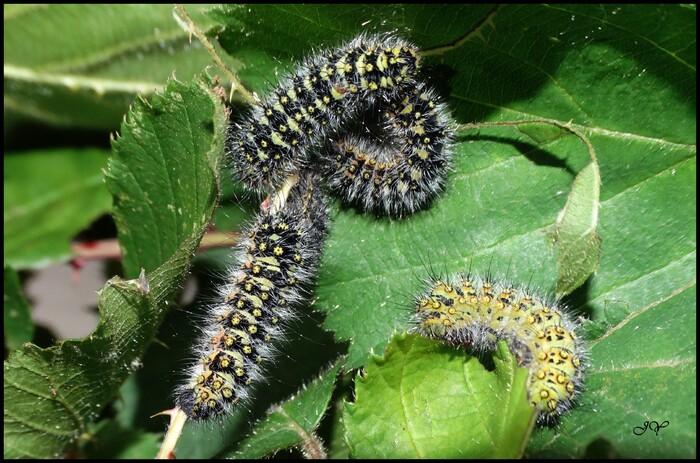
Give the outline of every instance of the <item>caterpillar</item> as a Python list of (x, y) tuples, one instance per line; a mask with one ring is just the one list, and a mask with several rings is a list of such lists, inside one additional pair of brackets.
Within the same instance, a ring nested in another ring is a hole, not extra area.
[[(290, 307), (303, 299), (303, 289), (313, 279), (328, 225), (327, 202), (319, 187), (321, 173), (330, 189), (363, 209), (404, 217), (429, 203), (443, 188), (451, 156), (452, 120), (436, 92), (417, 79), (420, 59), (417, 47), (392, 35), (361, 35), (338, 48), (321, 51), (310, 57), (247, 112), (241, 121), (230, 123), (226, 146), (234, 177), (252, 192), (272, 194), (275, 204), (259, 214), (247, 233), (248, 239), (235, 249), (239, 263), (210, 313), (194, 355), (200, 360), (190, 367), (187, 382), (176, 390), (176, 403), (191, 419), (204, 420), (230, 412), (233, 406), (248, 397), (249, 386), (262, 376), (261, 362), (273, 355), (273, 340), (283, 337), (283, 323), (294, 315)], [(376, 130), (380, 135), (367, 135)]]
[(283, 186), (279, 195), (272, 197), (272, 204), (257, 216), (247, 231), (245, 240), (235, 248), (238, 264), (231, 274), (228, 284), (220, 290), (219, 302), (210, 308), (207, 325), (201, 329), (200, 343), (194, 348), (197, 361), (189, 369), (187, 382), (178, 388), (175, 395), (177, 406), (192, 420), (206, 420), (229, 413), (237, 403), (248, 398), (250, 385), (262, 376), (262, 363), (274, 355), (274, 342), (284, 337), (284, 324), (294, 317), (293, 307), (302, 300), (315, 275), (328, 223), (328, 206), (324, 195), (318, 186), (319, 176), (306, 172), (291, 177)]
[(575, 333), (577, 325), (560, 303), (530, 293), (522, 288), (516, 288), (505, 282), (495, 282), (490, 279), (477, 276), (460, 275), (443, 280), (431, 277), (428, 291), (417, 298), (412, 330), (430, 338), (437, 339), (454, 346), (466, 346), (477, 352), (494, 351), (499, 340), (505, 340), (521, 366), (528, 368), (528, 396), (537, 413), (538, 424), (553, 423), (563, 413), (572, 407), (583, 385), (583, 361), (586, 355), (585, 347)]
[(271, 93), (262, 99), (239, 121), (231, 125), (227, 142), (228, 151), (235, 177), (251, 190), (262, 193), (273, 189), (292, 172), (309, 168), (318, 168), (328, 180), (328, 186), (347, 202), (376, 213), (402, 217), (424, 207), (443, 190), (451, 158), (451, 142), (453, 124), (446, 107), (434, 90), (418, 79), (420, 56), (416, 46), (389, 34), (369, 35), (364, 34), (336, 48), (319, 52), (308, 58), (289, 76), (285, 77)]

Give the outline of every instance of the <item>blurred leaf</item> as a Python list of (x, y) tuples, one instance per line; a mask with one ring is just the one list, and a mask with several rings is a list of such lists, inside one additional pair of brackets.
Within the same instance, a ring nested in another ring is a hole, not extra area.
[[(182, 79), (188, 80), (213, 62), (210, 56), (197, 41), (190, 42), (189, 32), (173, 19), (173, 4), (55, 5), (4, 5), (4, 44), (5, 108), (48, 123), (75, 126), (115, 129), (136, 94), (149, 95), (164, 85), (167, 78), (175, 73)], [(188, 11), (200, 29), (212, 32), (214, 22), (202, 13), (208, 5), (186, 5)], [(233, 59), (227, 62), (235, 67)]]
[(118, 226), (123, 264), (127, 276), (137, 276), (141, 268), (151, 271), (161, 264), (185, 238), (206, 223), (206, 216), (185, 214), (190, 210), (203, 210), (207, 204), (212, 205), (218, 192), (218, 171), (227, 121), (221, 105), (212, 94), (207, 93), (205, 83), (185, 84), (172, 80), (168, 85), (164, 95), (156, 94), (148, 101), (139, 98), (123, 125), (122, 133), (113, 143), (114, 155), (110, 160), (106, 176), (108, 188), (114, 196), (114, 216)]
[(501, 343), (494, 373), (488, 373), (478, 359), (417, 335), (403, 335), (395, 338), (388, 346), (383, 358), (373, 357), (356, 379), (354, 404), (346, 404), (344, 418), (351, 455), (356, 458), (373, 459), (381, 458), (420, 459), (475, 458), (516, 458), (521, 456), (534, 425), (535, 413), (527, 398), (527, 369), (517, 367), (516, 359), (509, 353), (505, 343)]
[[(153, 340), (169, 302), (177, 292), (215, 207), (218, 188), (218, 166), (226, 124), (223, 107), (201, 80), (190, 84), (171, 83), (163, 96), (154, 97), (154, 107), (185, 114), (198, 123), (196, 137), (182, 139), (164, 157), (148, 148), (159, 148), (162, 144), (131, 146), (121, 143), (108, 176), (112, 192), (122, 206), (133, 185), (139, 185), (139, 169), (168, 172), (184, 164), (197, 174), (195, 182), (170, 182), (167, 175), (152, 179), (151, 191), (161, 191), (160, 183), (170, 184), (171, 194), (179, 198), (189, 195), (197, 199), (178, 202), (179, 221), (165, 220), (157, 223), (159, 234), (171, 239), (153, 242), (163, 260), (159, 264), (151, 257), (138, 256), (139, 248), (129, 248), (127, 231), (149, 223), (142, 215), (117, 210), (122, 245), (135, 265), (146, 262), (156, 268), (134, 280), (111, 279), (99, 294), (100, 321), (95, 331), (85, 339), (65, 341), (52, 348), (42, 349), (30, 344), (11, 353), (4, 365), (4, 400), (5, 406), (4, 437), (6, 458), (30, 457), (44, 458), (61, 456), (86, 428), (87, 423), (94, 421), (105, 404), (113, 397), (128, 374), (141, 365), (140, 359), (149, 343)], [(151, 114), (140, 109), (148, 105), (142, 101), (131, 114), (125, 132), (143, 132), (168, 119), (168, 114)], [(148, 211), (156, 217), (168, 216), (157, 208), (169, 209), (167, 201), (148, 203)], [(122, 159), (127, 159), (139, 168), (132, 170), (119, 169)]]
[(236, 450), (232, 452), (225, 452), (219, 457), (241, 459), (256, 459), (292, 446), (306, 446), (323, 445), (315, 435), (315, 431), (328, 406), (341, 363), (336, 361), (336, 364), (307, 386), (302, 388), (297, 394), (281, 404), (272, 407), (267, 417), (255, 425), (255, 432), (236, 445)]
[[(446, 96), (458, 123), (550, 118), (587, 134), (598, 155), (601, 183), (598, 232), (603, 244), (598, 271), (571, 298), (568, 304), (598, 324), (597, 337), (615, 329), (616, 323), (605, 324), (610, 301), (634, 313), (667, 298), (695, 280), (696, 227), (695, 222), (696, 89), (695, 8), (679, 5), (505, 5), (486, 20), (491, 5), (332, 5), (252, 5), (224, 7), (212, 14), (227, 25), (220, 38), (224, 48), (250, 66), (240, 72), (245, 83), (263, 93), (299, 59), (313, 50), (353, 38), (360, 31), (394, 31), (426, 50), (448, 44), (441, 54), (426, 57), (425, 76)], [(338, 206), (325, 250), (317, 287), (318, 307), (328, 314), (323, 325), (334, 332), (338, 341), (349, 341), (348, 368), (364, 365), (371, 352), (382, 352), (394, 330), (403, 330), (409, 323), (413, 295), (422, 289), (425, 275), (469, 270), (494, 274), (553, 293), (558, 276), (556, 253), (545, 234), (554, 225), (576, 178), (589, 162), (589, 155), (576, 137), (547, 137), (535, 144), (530, 137), (504, 129), (483, 129), (476, 133), (462, 133), (455, 148), (454, 167), (444, 194), (430, 209), (401, 221), (378, 219)], [(618, 414), (625, 405), (619, 401), (616, 409), (599, 411), (579, 432), (596, 432), (616, 416), (626, 416), (629, 429), (637, 425), (631, 416)], [(654, 444), (631, 435), (614, 434), (608, 444), (611, 452), (637, 445), (637, 453)], [(668, 300), (678, 313), (689, 318), (695, 306)], [(692, 400), (689, 385), (682, 386), (684, 400)], [(567, 415), (576, 430), (578, 409)], [(581, 457), (584, 449), (575, 448), (566, 455)], [(657, 362), (674, 362), (659, 351)], [(669, 342), (684, 348), (684, 341), (675, 337)], [(482, 25), (476, 34), (466, 35), (477, 24)], [(676, 401), (673, 414), (685, 411)]]
[(163, 436), (158, 433), (151, 433), (124, 428), (112, 421), (103, 421), (95, 426), (91, 426), (91, 438), (83, 446), (82, 451), (86, 458), (91, 460), (96, 459), (152, 459), (157, 453)]
[(220, 207), (215, 211), (215, 225), (217, 230), (226, 231), (240, 230), (245, 228), (245, 225), (255, 213), (259, 210), (260, 204), (260, 200), (249, 192), (243, 189), (241, 185), (232, 181), (228, 170), (226, 170), (222, 177), (222, 195)]
[(4, 272), (4, 328), (5, 344), (8, 350), (12, 350), (20, 348), (23, 343), (31, 341), (34, 333), (34, 325), (29, 311), (29, 307), (26, 299), (23, 295), (18, 275), (13, 268), (5, 265)]
[(15, 153), (4, 156), (4, 262), (18, 268), (39, 268), (54, 262), (69, 259), (72, 254), (69, 244), (72, 237), (111, 208), (111, 197), (105, 189), (102, 170), (107, 164), (107, 152), (99, 149), (57, 149)]

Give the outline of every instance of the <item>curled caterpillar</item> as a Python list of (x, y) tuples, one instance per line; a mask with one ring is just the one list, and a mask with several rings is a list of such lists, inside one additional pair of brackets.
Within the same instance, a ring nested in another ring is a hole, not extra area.
[(476, 351), (493, 351), (499, 340), (505, 340), (521, 365), (529, 369), (528, 392), (530, 401), (538, 413), (538, 424), (553, 423), (557, 417), (572, 407), (583, 385), (582, 361), (585, 356), (584, 346), (575, 333), (576, 324), (565, 310), (556, 302), (551, 303), (520, 288), (516, 288), (506, 283), (495, 283), (490, 280), (477, 277), (461, 276), (445, 281), (433, 279), (429, 291), (417, 299), (414, 330), (424, 336), (441, 340), (452, 345), (467, 346)]
[(444, 105), (430, 88), (419, 82), (416, 87), (398, 95), (385, 106), (381, 106), (381, 122), (388, 137), (383, 145), (368, 137), (353, 134), (335, 141), (323, 152), (325, 171), (330, 188), (345, 198), (346, 202), (358, 205), (365, 210), (381, 212), (394, 216), (401, 216), (421, 208), (443, 189), (450, 158), (450, 122)]
[(320, 52), (307, 59), (239, 122), (230, 126), (228, 149), (236, 178), (253, 191), (266, 191), (277, 186), (290, 172), (315, 166), (319, 162), (331, 189), (339, 193), (347, 201), (368, 210), (395, 216), (407, 215), (423, 207), (443, 189), (451, 157), (452, 121), (438, 95), (417, 77), (421, 59), (415, 46), (392, 35), (362, 35), (337, 48)]
[(283, 325), (294, 316), (292, 307), (304, 299), (304, 292), (314, 278), (321, 252), (328, 221), (327, 205), (316, 176), (306, 173), (293, 178), (294, 182), (286, 184), (281, 197), (273, 197), (273, 205), (259, 214), (246, 233), (246, 239), (235, 250), (240, 264), (232, 271), (228, 284), (221, 289), (220, 302), (209, 309), (209, 322), (202, 330), (201, 340), (195, 350), (197, 361), (189, 370), (188, 381), (176, 391), (176, 404), (193, 420), (204, 420), (228, 413), (236, 403), (248, 397), (249, 385), (261, 377), (261, 363), (272, 356), (274, 349), (272, 342), (283, 337)]

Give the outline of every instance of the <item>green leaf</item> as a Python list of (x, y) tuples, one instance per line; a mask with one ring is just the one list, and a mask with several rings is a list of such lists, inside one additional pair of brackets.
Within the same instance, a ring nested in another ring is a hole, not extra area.
[[(320, 303), (329, 313), (325, 326), (335, 331), (339, 339), (352, 339), (348, 362), (354, 366), (362, 364), (371, 348), (380, 350), (393, 330), (406, 326), (408, 313), (391, 307), (410, 307), (410, 298), (404, 294), (415, 294), (421, 286), (412, 275), (427, 275), (429, 263), (440, 272), (471, 269), (511, 275), (513, 281), (552, 290), (557, 279), (553, 249), (545, 244), (543, 232), (554, 224), (575, 173), (581, 171), (588, 156), (579, 140), (569, 136), (538, 147), (520, 138), (514, 139), (502, 129), (484, 129), (477, 135), (467, 137), (456, 147), (455, 170), (447, 185), (447, 193), (428, 211), (416, 215), (403, 222), (380, 221), (349, 211), (337, 216), (326, 250), (320, 277)], [(550, 83), (547, 74), (566, 80), (568, 93), (575, 91), (589, 98), (591, 93), (586, 73), (581, 74), (581, 63), (591, 60), (584, 51), (574, 50), (567, 54), (546, 40), (534, 47), (528, 44), (549, 32), (545, 29), (532, 31), (529, 37), (513, 43), (510, 36), (499, 34), (529, 18), (542, 14), (552, 18), (545, 24), (569, 24), (571, 18), (547, 7), (507, 7), (495, 14), (503, 27), (485, 28), (488, 55), (483, 44), (475, 40), (445, 54), (443, 61), (456, 69), (451, 101), (455, 117), (461, 121), (472, 121), (478, 108), (501, 109), (491, 118), (555, 117), (549, 101), (553, 95), (569, 98), (560, 85)], [(604, 187), (601, 193), (603, 201), (654, 177), (677, 163), (694, 156), (694, 130), (678, 112), (665, 110), (660, 120), (670, 119), (688, 127), (686, 139), (690, 144), (668, 142), (642, 133), (633, 135), (581, 120), (598, 152)], [(503, 100), (503, 92), (521, 84), (501, 79), (497, 69), (507, 67), (514, 56), (527, 56), (535, 48), (539, 54), (517, 64), (523, 75), (542, 87), (543, 96), (514, 93), (505, 101), (493, 101), (494, 94)], [(558, 50), (563, 64), (545, 73), (530, 63)], [(670, 231), (664, 225), (669, 211), (660, 211), (642, 222), (652, 221), (658, 229), (651, 234), (664, 238)], [(659, 112), (662, 108), (657, 98), (649, 97), (619, 104), (642, 106), (641, 111)], [(643, 74), (627, 86), (666, 88), (665, 84)], [(587, 24), (566, 32), (573, 39), (601, 21), (588, 18)], [(619, 67), (619, 60), (589, 66), (589, 73), (600, 74), (598, 67)], [(566, 123), (577, 112), (561, 108), (559, 122)], [(474, 75), (488, 63), (493, 61), (494, 75)], [(611, 109), (607, 105), (594, 113), (600, 116)], [(634, 217), (636, 211), (628, 209), (623, 216)], [(595, 43), (594, 56), (605, 45)], [(637, 66), (632, 58), (626, 58), (627, 66)], [(644, 225), (635, 220), (624, 228)], [(672, 233), (689, 237), (682, 229)], [(677, 192), (676, 197), (688, 197), (686, 192)], [(368, 320), (359, 327), (353, 320)], [(595, 88), (604, 100), (605, 90)], [(611, 57), (622, 58), (610, 48)], [(462, 82), (471, 83), (467, 89)]]
[(34, 334), (34, 325), (29, 310), (29, 306), (26, 299), (23, 295), (18, 276), (14, 269), (5, 265), (4, 272), (4, 334), (6, 347), (10, 350), (19, 349), (23, 343), (31, 341)]
[[(227, 27), (220, 37), (225, 49), (251, 66), (240, 73), (245, 83), (260, 91), (270, 91), (261, 81), (274, 81), (304, 55), (354, 37), (359, 31), (394, 31), (434, 54), (426, 57), (425, 75), (447, 99), (455, 119), (461, 123), (549, 118), (586, 134), (597, 152), (601, 182), (598, 233), (603, 243), (598, 270), (568, 301), (573, 310), (594, 321), (585, 331), (599, 338), (615, 328), (620, 319), (605, 319), (626, 306), (632, 314), (667, 298), (695, 280), (696, 227), (695, 223), (696, 89), (695, 9), (680, 5), (507, 5), (494, 9), (487, 5), (353, 5), (328, 7), (311, 5), (254, 5), (225, 7), (218, 14)], [(534, 144), (531, 138), (502, 127), (461, 134), (457, 141), (452, 172), (443, 195), (427, 210), (402, 221), (379, 219), (337, 206), (319, 275), (316, 306), (327, 314), (324, 324), (341, 341), (349, 341), (348, 367), (360, 367), (373, 352), (382, 352), (393, 331), (407, 328), (412, 310), (413, 296), (422, 290), (426, 274), (465, 271), (506, 275), (510, 281), (554, 293), (558, 279), (557, 251), (548, 240), (546, 232), (554, 226), (576, 179), (590, 161), (586, 148), (574, 137), (546, 137)], [(601, 409), (585, 426), (588, 433), (604, 427), (616, 411)], [(695, 307), (672, 298), (668, 303), (687, 318)], [(578, 429), (578, 409), (570, 412), (571, 429)], [(654, 443), (637, 439), (640, 454)], [(675, 336), (668, 341), (679, 347), (688, 344)], [(694, 401), (684, 383), (682, 399)], [(626, 428), (640, 425), (627, 414)], [(609, 442), (613, 452), (622, 441), (615, 438)], [(580, 446), (569, 455), (583, 457)], [(576, 258), (589, 257), (590, 247)], [(674, 414), (683, 411), (674, 403)]]
[(55, 347), (42, 349), (30, 344), (11, 353), (4, 366), (4, 391), (5, 413), (4, 430), (6, 458), (30, 457), (37, 458), (58, 457), (78, 437), (88, 422), (95, 420), (104, 404), (113, 397), (118, 386), (139, 363), (138, 358), (153, 337), (168, 300), (173, 297), (175, 288), (186, 271), (190, 252), (195, 251), (197, 240), (193, 239), (157, 272), (136, 280), (124, 280), (114, 277), (101, 292), (98, 302), (101, 318), (97, 328), (90, 336), (81, 340), (68, 340)]
[(328, 443), (328, 459), (342, 459), (346, 460), (350, 458), (350, 449), (345, 438), (346, 431), (343, 419), (343, 411), (347, 402), (353, 400), (354, 392), (352, 385), (354, 382), (355, 371), (351, 371), (341, 376), (337, 382), (336, 391), (333, 398), (333, 402), (329, 408), (328, 415), (324, 422), (326, 433), (326, 440)]
[[(114, 397), (119, 386), (132, 371), (141, 365), (140, 358), (155, 335), (169, 302), (177, 292), (215, 207), (218, 188), (218, 164), (223, 152), (222, 145), (226, 124), (222, 105), (202, 80), (189, 84), (171, 83), (165, 95), (158, 97), (158, 107), (183, 112), (200, 124), (197, 136), (209, 135), (208, 144), (185, 139), (164, 158), (150, 151), (146, 145), (127, 148), (122, 144), (113, 164), (119, 166), (125, 158), (142, 168), (157, 166), (167, 173), (184, 163), (197, 173), (196, 182), (169, 183), (168, 176), (154, 178), (149, 187), (159, 192), (165, 182), (178, 198), (195, 193), (197, 200), (179, 203), (180, 221), (165, 221), (156, 223), (162, 236), (180, 237), (180, 241), (169, 240), (158, 244), (160, 255), (165, 257), (157, 268), (147, 274), (142, 270), (138, 279), (126, 280), (116, 277), (110, 280), (99, 295), (100, 322), (92, 335), (80, 340), (68, 340), (48, 349), (42, 349), (29, 344), (11, 353), (4, 365), (4, 396), (5, 410), (4, 433), (6, 458), (28, 457), (43, 458), (60, 456), (97, 417), (104, 405)], [(116, 198), (122, 200), (132, 192), (128, 188), (138, 184), (139, 176), (128, 170), (112, 168), (109, 173), (111, 188)], [(145, 113), (136, 108), (125, 131), (141, 132), (152, 129), (156, 121), (168, 119), (166, 115)], [(149, 224), (141, 215), (117, 211), (120, 232)], [(155, 201), (147, 205), (152, 216), (168, 216), (157, 208), (168, 208), (168, 203)], [(132, 252), (131, 262), (156, 264), (151, 257), (140, 258), (138, 248), (123, 247)], [(181, 98), (186, 90), (188, 99)]]
[(588, 277), (594, 272), (598, 265), (601, 246), (601, 241), (597, 231), (599, 212), (600, 182), (600, 173), (596, 161), (592, 160), (576, 177), (566, 203), (564, 207), (558, 216), (551, 235), (557, 247), (557, 260), (559, 271), (556, 293), (558, 298), (568, 294), (583, 284)]
[(81, 450), (87, 459), (152, 459), (157, 453), (163, 436), (158, 433), (150, 433), (121, 427), (117, 422), (104, 420), (94, 426), (90, 426), (91, 439), (83, 444)]
[(242, 459), (256, 459), (289, 447), (300, 446), (308, 455), (312, 455), (318, 458), (325, 454), (322, 443), (314, 433), (328, 406), (341, 363), (337, 362), (333, 367), (329, 369), (307, 386), (303, 388), (294, 396), (282, 403), (274, 406), (270, 410), (268, 416), (255, 425), (255, 432), (236, 445), (236, 450), (232, 452), (225, 452), (219, 457)]
[(208, 84), (201, 82), (186, 84), (171, 80), (163, 95), (155, 94), (150, 101), (139, 99), (130, 112), (119, 136), (113, 143), (114, 155), (110, 160), (106, 178), (108, 187), (115, 199), (114, 216), (118, 227), (125, 275), (136, 276), (142, 267), (150, 271), (166, 260), (185, 238), (207, 223), (209, 215), (193, 215), (185, 213), (190, 210), (201, 210), (214, 203), (219, 188), (217, 175), (227, 121), (221, 103), (205, 89)]
[(502, 342), (494, 371), (488, 373), (478, 359), (417, 335), (397, 336), (389, 345), (383, 358), (371, 358), (363, 372), (356, 376), (355, 402), (345, 406), (344, 421), (347, 431), (346, 437), (352, 457), (365, 459), (388, 458), (412, 459), (419, 458), (516, 458), (521, 456), (534, 425), (535, 413), (527, 398), (527, 369), (517, 367), (517, 362)]
[[(180, 78), (188, 80), (213, 62), (211, 57), (197, 41), (191, 42), (189, 31), (173, 19), (173, 4), (127, 5), (58, 5), (4, 6), (4, 44), (5, 108), (48, 123), (99, 128), (115, 129), (136, 94), (149, 95), (162, 88), (168, 77), (176, 73)], [(187, 5), (188, 12), (200, 29), (211, 32), (215, 23), (201, 12), (208, 5)], [(228, 60), (229, 65), (237, 65), (233, 60)]]
[(15, 153), (4, 156), (4, 262), (18, 268), (37, 268), (70, 258), (72, 254), (69, 244), (72, 238), (111, 207), (111, 199), (104, 187), (102, 171), (107, 163), (107, 152), (99, 149), (57, 149)]

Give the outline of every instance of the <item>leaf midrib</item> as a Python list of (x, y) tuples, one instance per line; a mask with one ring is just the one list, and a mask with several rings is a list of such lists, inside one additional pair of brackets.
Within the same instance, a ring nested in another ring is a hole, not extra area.
[(60, 73), (38, 73), (33, 69), (25, 67), (16, 66), (9, 64), (4, 64), (4, 75), (5, 81), (12, 80), (36, 85), (40, 85), (62, 87), (72, 90), (88, 89), (99, 95), (118, 92), (132, 94), (136, 93), (149, 94), (158, 89), (162, 89), (163, 85), (155, 82), (122, 80), (107, 79), (98, 77), (89, 77), (84, 75)]
[(17, 219), (19, 217), (27, 216), (38, 210), (46, 210), (53, 204), (59, 204), (73, 200), (75, 194), (90, 190), (96, 187), (102, 187), (103, 183), (103, 176), (101, 174), (93, 176), (84, 177), (80, 183), (52, 189), (50, 192), (35, 196), (29, 201), (14, 205), (5, 209), (4, 222)]
[[(580, 124), (536, 114), (526, 112), (500, 105), (496, 105), (464, 96), (451, 93), (450, 98), (484, 106), (489, 108), (511, 113), (521, 117), (516, 120), (523, 120), (548, 118), (552, 120), (569, 126), (579, 131), (593, 134), (600, 135), (627, 140), (633, 140), (654, 143), (663, 147), (670, 148), (696, 149), (696, 144), (692, 144), (672, 141), (634, 133), (617, 131), (600, 127)], [(503, 121), (502, 116), (494, 120)], [(486, 118), (484, 122), (489, 121)]]
[[(63, 60), (50, 63), (45, 63), (41, 66), (30, 68), (41, 73), (51, 74), (81, 71), (109, 62), (117, 58), (131, 53), (144, 52), (148, 53), (154, 50), (164, 49), (168, 45), (176, 44), (177, 42), (190, 39), (189, 32), (180, 27), (177, 21), (173, 20), (170, 28), (164, 29), (160, 26), (158, 36), (150, 33), (127, 41), (121, 41), (109, 47), (104, 47), (90, 54), (67, 60)], [(7, 26), (8, 20), (12, 20), (36, 9), (28, 9), (4, 19), (4, 26)], [(214, 21), (204, 30), (205, 34), (214, 27)], [(6, 67), (9, 62), (5, 62)]]

